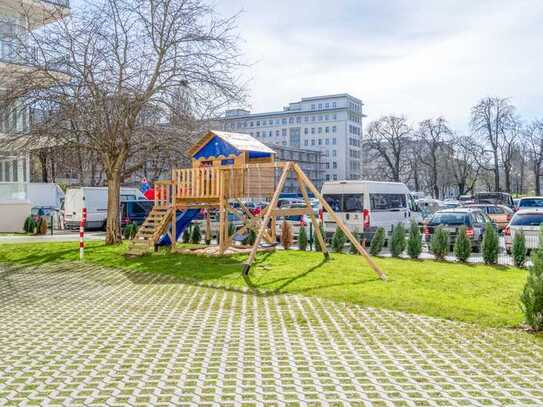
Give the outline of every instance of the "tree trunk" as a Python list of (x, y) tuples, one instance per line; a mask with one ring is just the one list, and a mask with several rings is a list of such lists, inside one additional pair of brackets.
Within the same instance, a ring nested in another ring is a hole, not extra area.
[(120, 214), (119, 216), (120, 198), (121, 175), (119, 170), (113, 170), (107, 182), (108, 188), (107, 218), (106, 231), (106, 237), (105, 241), (106, 245), (114, 245), (122, 242), (122, 238), (120, 224)]
[(536, 162), (534, 162), (533, 173), (534, 171), (535, 189), (535, 195), (538, 196), (540, 195), (541, 186), (540, 185), (540, 171), (539, 164)]
[(494, 177), (495, 191), (493, 192), (499, 192), (500, 190), (500, 175), (499, 170), (500, 172), (499, 164), (498, 153), (496, 149), (494, 152)]
[(47, 158), (47, 154), (44, 150), (40, 150), (38, 154), (38, 159), (40, 163), (41, 169), (41, 180), (44, 184), (48, 182), (48, 177)]

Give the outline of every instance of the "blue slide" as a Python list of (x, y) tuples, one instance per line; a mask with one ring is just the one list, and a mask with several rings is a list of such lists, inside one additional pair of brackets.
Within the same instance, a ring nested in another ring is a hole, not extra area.
[[(177, 215), (176, 224), (176, 239), (178, 240), (182, 233), (199, 214), (201, 209), (190, 209), (185, 211), (184, 211)], [(167, 246), (171, 245), (171, 241), (168, 234), (164, 234), (159, 240), (157, 244), (160, 246)], [(171, 231), (171, 225), (169, 229)]]

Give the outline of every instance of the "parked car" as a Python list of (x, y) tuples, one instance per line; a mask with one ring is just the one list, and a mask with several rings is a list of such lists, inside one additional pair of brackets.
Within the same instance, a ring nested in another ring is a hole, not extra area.
[(458, 197), (458, 201), (461, 203), (471, 202), (474, 201), (474, 197), (471, 195), (461, 195)]
[(515, 211), (518, 210), (520, 199), (518, 198), (514, 199), (513, 200), (514, 206), (513, 210)]
[(436, 211), (447, 208), (443, 202), (436, 199), (428, 198), (424, 198), (416, 200), (417, 205), (420, 210), (423, 220), (429, 219)]
[(49, 225), (52, 219), (54, 229), (61, 229), (61, 220), (60, 211), (57, 207), (43, 206), (36, 206), (31, 209), (31, 216), (36, 222), (42, 217), (46, 219)]
[[(322, 193), (324, 198), (338, 216), (352, 232), (361, 233), (363, 238), (370, 240), (377, 228), (384, 227), (388, 238), (392, 232), (394, 226), (401, 223), (407, 225), (413, 220), (417, 222), (423, 221), (420, 211), (406, 185), (402, 183), (392, 182), (361, 181), (341, 181), (325, 182), (322, 188)], [(323, 219), (326, 236), (330, 237), (336, 231), (336, 223), (326, 211), (323, 211)]]
[(528, 250), (534, 249), (539, 247), (539, 236), (540, 226), (543, 222), (543, 210), (533, 209), (521, 209), (515, 213), (510, 222), (503, 231), (505, 246), (508, 253), (511, 253), (511, 251), (513, 240), (516, 234), (522, 231), (526, 240), (526, 246)]
[(288, 207), (294, 204), (303, 204), (305, 203), (303, 199), (293, 198), (281, 198), (278, 200), (277, 207), (279, 208)]
[(511, 194), (503, 192), (487, 192), (483, 193), (476, 193), (474, 197), (475, 203), (490, 204), (497, 204), (506, 206), (512, 209), (514, 208), (514, 203)]
[(432, 215), (432, 216), (425, 225), (423, 229), (424, 240), (429, 243), (434, 233), (440, 226), (449, 233), (449, 241), (451, 248), (456, 240), (460, 227), (465, 226), (467, 236), (471, 242), (472, 250), (476, 252), (480, 251), (484, 229), (486, 223), (492, 223), (491, 219), (481, 210), (477, 208), (455, 208), (449, 209), (441, 210)]
[(129, 224), (134, 223), (139, 226), (143, 223), (153, 208), (154, 203), (153, 201), (135, 200), (137, 201), (130, 200), (132, 201), (127, 201), (121, 202), (120, 217), (121, 215), (121, 227), (123, 228)]
[(498, 231), (503, 230), (511, 220), (514, 213), (512, 209), (503, 205), (496, 205), (476, 204), (473, 204), (466, 206), (472, 208), (477, 208), (485, 212), (492, 221), (496, 224)]
[[(285, 221), (290, 223), (292, 230), (294, 239), (298, 238), (301, 227), (308, 227), (310, 222), (310, 218), (306, 215), (293, 215), (281, 218), (278, 218), (276, 222), (276, 234), (278, 242), (281, 236), (282, 226)], [(306, 231), (309, 235), (309, 231), (307, 228)]]
[(517, 206), (517, 210), (524, 209), (536, 209), (540, 208), (543, 209), (543, 197), (524, 197), (519, 199)]

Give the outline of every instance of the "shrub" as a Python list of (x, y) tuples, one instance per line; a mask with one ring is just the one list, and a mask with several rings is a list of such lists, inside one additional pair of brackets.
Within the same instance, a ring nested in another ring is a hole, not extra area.
[(198, 244), (201, 242), (202, 238), (202, 236), (199, 225), (197, 224), (195, 224), (192, 230), (191, 238), (190, 240), (192, 244)]
[(236, 231), (236, 227), (235, 227), (234, 223), (230, 222), (228, 224), (228, 236), (230, 237), (234, 235)]
[(520, 299), (522, 312), (523, 312), (526, 323), (534, 330), (539, 331), (543, 330), (543, 252), (538, 250), (533, 252), (532, 259), (533, 265), (529, 267), (527, 279)]
[[(316, 232), (315, 234), (314, 240), (315, 242), (315, 251), (320, 252), (324, 251), (320, 244), (319, 240), (316, 235)], [(319, 223), (319, 229), (323, 238), (324, 239), (325, 239), (325, 235), (324, 228), (322, 224), (323, 223)]]
[(332, 240), (331, 244), (334, 251), (338, 253), (342, 253), (347, 239), (343, 231), (340, 227), (337, 227), (335, 232), (332, 238)]
[(298, 247), (301, 251), (305, 251), (307, 250), (308, 242), (308, 238), (305, 226), (301, 226), (299, 233), (298, 240)]
[(127, 240), (133, 240), (137, 233), (138, 229), (137, 225), (135, 223), (131, 223), (127, 225), (124, 230), (124, 239)]
[(36, 233), (40, 235), (46, 235), (48, 230), (48, 223), (46, 218), (45, 217), (41, 217), (38, 222), (38, 225)]
[(516, 267), (522, 267), (526, 260), (527, 253), (526, 242), (524, 234), (521, 230), (515, 234), (512, 246), (512, 255), (514, 263)]
[(482, 248), (483, 259), (486, 264), (496, 264), (498, 256), (499, 244), (497, 232), (491, 223), (486, 223), (484, 230)]
[(370, 254), (374, 256), (377, 256), (383, 248), (385, 240), (385, 231), (383, 227), (379, 227), (375, 233), (371, 241), (370, 246)]
[(189, 243), (191, 235), (188, 225), (183, 232), (182, 237), (182, 242), (185, 244)]
[(459, 231), (456, 241), (454, 245), (454, 253), (457, 259), (461, 262), (466, 262), (469, 257), (471, 253), (471, 243), (469, 239), (466, 234), (466, 227), (462, 226)]
[(447, 255), (448, 251), (449, 241), (448, 232), (439, 226), (435, 231), (431, 239), (431, 250), (437, 260), (443, 260), (446, 255)]
[[(349, 248), (349, 252), (352, 254), (358, 254), (358, 250), (352, 241), (351, 240)], [(353, 235), (358, 242), (360, 242), (360, 235), (357, 229), (353, 233)]]
[(28, 216), (25, 220), (24, 224), (23, 229), (26, 233), (34, 234), (36, 229), (37, 229), (37, 224), (33, 218), (32, 216)]
[(422, 236), (420, 232), (418, 224), (414, 221), (412, 221), (410, 227), (409, 235), (407, 245), (407, 250), (409, 257), (413, 259), (417, 259), (420, 255), (422, 251)]
[(292, 246), (293, 239), (292, 228), (291, 223), (285, 220), (282, 222), (281, 231), (281, 243), (284, 249), (287, 250)]
[(254, 244), (256, 240), (256, 233), (253, 229), (249, 229), (249, 230), (242, 242), (243, 245), (250, 246), (254, 245)]
[(402, 224), (399, 224), (394, 228), (391, 240), (391, 253), (392, 257), (398, 257), (402, 254), (405, 249), (406, 245), (406, 241), (405, 230)]

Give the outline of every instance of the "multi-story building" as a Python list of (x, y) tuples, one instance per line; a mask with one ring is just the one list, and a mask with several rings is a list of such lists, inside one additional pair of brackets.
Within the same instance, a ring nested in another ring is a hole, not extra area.
[(364, 117), (362, 101), (348, 94), (331, 95), (303, 98), (299, 101), (291, 103), (280, 111), (261, 113), (254, 113), (241, 109), (229, 110), (221, 121), (223, 130), (247, 133), (268, 144), (321, 152), (322, 158), (324, 180), (360, 179), (361, 173), (361, 156), (362, 122)]
[[(29, 129), (30, 117), (28, 110), (21, 101), (20, 105), (0, 108), (0, 209), (2, 213), (0, 225), (0, 231), (7, 231), (20, 230), (29, 211), (26, 193), (26, 185), (30, 180), (29, 153), (6, 142), (6, 138), (11, 134), (21, 134)], [(21, 50), (16, 48), (18, 44), (25, 41), (25, 36), (32, 30), (38, 29), (58, 18), (62, 18), (69, 14), (69, 0), (0, 0), (0, 93), (5, 92), (7, 87), (29, 68), (24, 65)], [(28, 53), (28, 48), (23, 51)]]
[[(311, 150), (285, 146), (277, 144), (265, 143), (276, 152), (276, 159), (282, 161), (293, 161), (297, 163), (308, 177), (310, 178), (316, 187), (320, 190), (324, 179), (323, 176), (322, 155), (320, 151)], [(285, 193), (300, 193), (299, 184), (294, 173), (291, 173), (287, 179), (283, 191)]]

